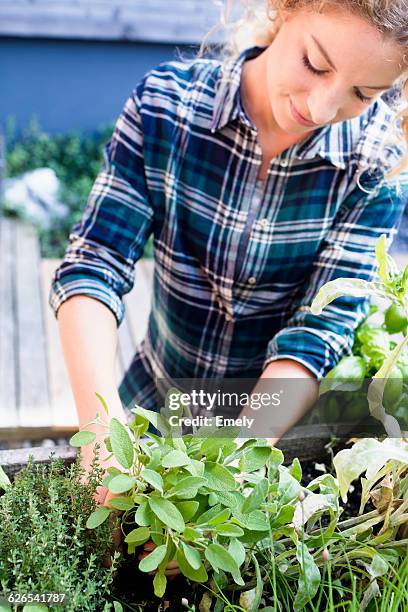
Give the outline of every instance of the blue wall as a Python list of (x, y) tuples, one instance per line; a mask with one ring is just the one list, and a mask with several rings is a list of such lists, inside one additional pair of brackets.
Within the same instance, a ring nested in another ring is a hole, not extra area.
[(124, 102), (139, 79), (150, 69), (163, 61), (177, 58), (176, 49), (190, 55), (194, 53), (193, 47), (138, 43), (9, 38), (0, 38), (0, 121), (3, 126), (7, 117), (14, 116), (18, 130), (24, 127), (32, 116), (36, 115), (41, 127), (47, 132), (59, 132), (74, 129), (92, 131), (103, 123), (113, 121), (119, 114)]

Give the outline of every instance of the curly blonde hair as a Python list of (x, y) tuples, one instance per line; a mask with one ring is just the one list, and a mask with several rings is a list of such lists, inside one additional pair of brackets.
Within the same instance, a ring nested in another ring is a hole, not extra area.
[[(408, 53), (408, 0), (224, 0), (212, 0), (221, 7), (221, 17), (219, 23), (207, 33), (200, 47), (199, 58), (210, 48), (214, 49), (209, 42), (215, 32), (222, 28), (226, 30), (225, 40), (218, 49), (218, 55), (225, 62), (238, 56), (242, 50), (251, 46), (267, 46), (272, 43), (281, 25), (281, 11), (295, 11), (306, 7), (319, 13), (326, 5), (337, 6), (365, 19), (387, 38), (398, 45)], [(394, 113), (393, 120), (386, 144), (401, 144), (401, 139), (406, 147), (406, 152), (396, 167), (386, 174), (387, 179), (395, 177), (408, 168), (408, 67), (394, 87), (382, 96), (390, 106)], [(406, 64), (406, 55), (403, 60)]]

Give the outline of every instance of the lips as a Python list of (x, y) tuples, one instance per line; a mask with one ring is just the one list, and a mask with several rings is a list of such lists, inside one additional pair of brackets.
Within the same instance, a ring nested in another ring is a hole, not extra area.
[(313, 122), (307, 119), (302, 115), (299, 112), (293, 104), (291, 100), (290, 102), (291, 110), (293, 116), (295, 120), (303, 125), (310, 126), (315, 126), (317, 125)]

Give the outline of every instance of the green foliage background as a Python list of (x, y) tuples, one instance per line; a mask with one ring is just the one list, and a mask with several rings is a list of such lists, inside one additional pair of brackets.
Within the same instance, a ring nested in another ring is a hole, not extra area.
[[(110, 123), (99, 127), (94, 133), (88, 134), (74, 131), (61, 134), (51, 135), (41, 130), (37, 120), (33, 118), (17, 138), (13, 120), (8, 121), (5, 134), (6, 146), (6, 172), (8, 177), (15, 177), (37, 168), (46, 167), (53, 169), (61, 182), (60, 199), (69, 209), (69, 214), (65, 219), (56, 221), (49, 230), (39, 230), (42, 257), (62, 258), (67, 245), (69, 233), (73, 225), (79, 221), (85, 206), (89, 194), (102, 162), (103, 146), (112, 135), (114, 124)], [(144, 257), (152, 257), (152, 240), (150, 238), (144, 253)]]

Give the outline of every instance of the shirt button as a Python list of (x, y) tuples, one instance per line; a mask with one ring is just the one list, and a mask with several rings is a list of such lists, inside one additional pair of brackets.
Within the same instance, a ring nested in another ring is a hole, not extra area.
[(248, 278), (248, 284), (253, 285), (257, 283), (255, 282), (257, 282), (255, 277), (253, 276), (252, 276)]
[(285, 159), (282, 159), (280, 162), (280, 166), (283, 167), (287, 167), (288, 163), (289, 162)]
[(264, 228), (269, 227), (269, 220), (266, 218), (264, 218), (260, 220), (260, 222), (261, 226), (266, 227)]

